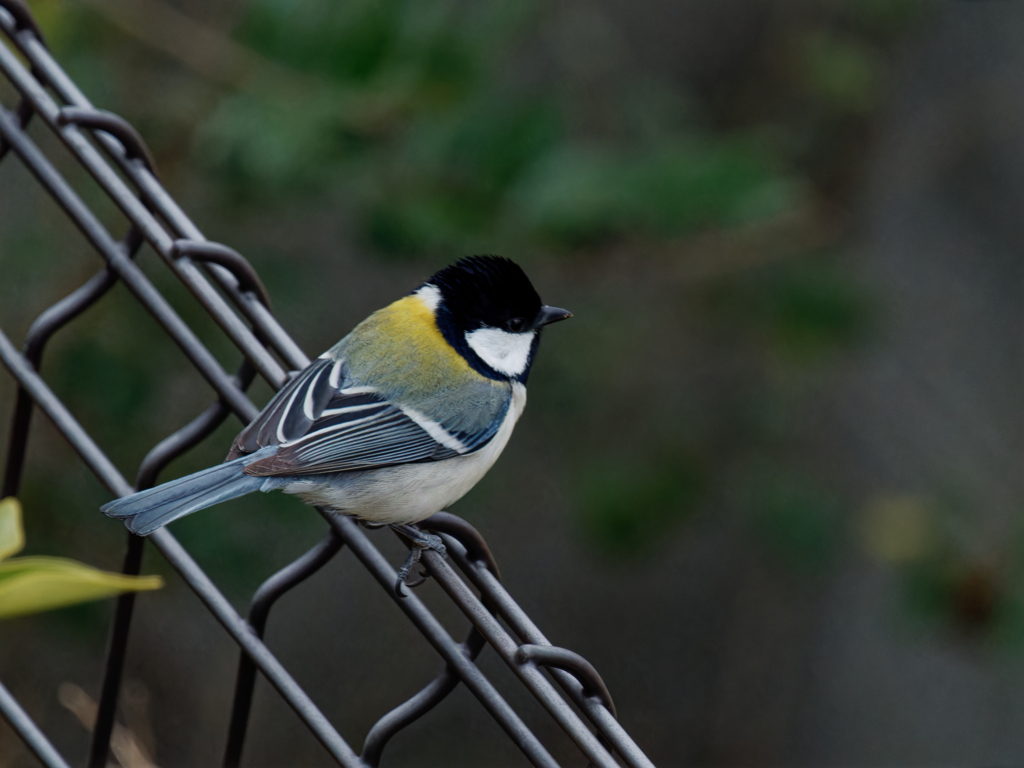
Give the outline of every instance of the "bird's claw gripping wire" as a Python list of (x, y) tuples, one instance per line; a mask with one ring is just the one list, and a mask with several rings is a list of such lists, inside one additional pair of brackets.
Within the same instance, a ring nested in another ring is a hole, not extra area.
[(416, 588), (425, 582), (428, 574), (421, 568), (419, 578), (414, 581), (408, 581), (413, 568), (420, 560), (423, 549), (417, 545), (413, 545), (403, 565), (399, 571), (395, 586), (396, 594), (400, 597), (405, 597), (403, 586), (410, 588)]
[(397, 596), (402, 598), (406, 597), (403, 587), (415, 588), (425, 582), (429, 574), (424, 570), (420, 569), (420, 578), (412, 583), (407, 581), (410, 576), (415, 565), (420, 562), (423, 552), (428, 549), (435, 551), (443, 557), (446, 557), (446, 548), (439, 536), (423, 532), (413, 527), (405, 525), (392, 525), (391, 527), (411, 544), (409, 553), (403, 565), (399, 571), (395, 586), (395, 592)]

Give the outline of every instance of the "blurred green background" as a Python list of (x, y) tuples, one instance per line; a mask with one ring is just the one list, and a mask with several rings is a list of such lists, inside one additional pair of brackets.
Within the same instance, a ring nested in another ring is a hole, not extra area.
[[(456, 508), (489, 538), (509, 587), (554, 643), (582, 652), (604, 674), (625, 726), (658, 765), (996, 763), (1024, 752), (1019, 661), (1024, 642), (1020, 506), (1022, 332), (1019, 205), (1024, 169), (1018, 5), (907, 0), (562, 2), (419, 0), (32, 0), (53, 52), (94, 104), (128, 118), (149, 142), (165, 185), (208, 237), (244, 252), (269, 286), (276, 314), (310, 356), (320, 353), (364, 317), (463, 254), (501, 253), (524, 265), (545, 301), (572, 309), (575, 320), (549, 330), (531, 380), (529, 408), (501, 462)], [(435, 656), (347, 556), (287, 598), (271, 620), (269, 642), (354, 746), (378, 716), (425, 684), (436, 668)], [(212, 393), (121, 286), (51, 342), (44, 376), (129, 478), (149, 447), (202, 411)], [(158, 766), (197, 765), (220, 759), (237, 653), (156, 554), (144, 569), (170, 577), (167, 589), (139, 599), (121, 715)], [(101, 263), (13, 156), (0, 165), (0, 327), (17, 342), (40, 311), (82, 283)], [(0, 626), (0, 676), (73, 761), (85, 753), (88, 734), (56, 693), (63, 682), (97, 695), (112, 604), (106, 602)], [(319, 517), (281, 494), (244, 499), (175, 524), (174, 531), (235, 603), (323, 535)], [(29, 550), (118, 568), (124, 531), (96, 511), (108, 496), (41, 419), (35, 426), (23, 494)], [(385, 765), (520, 765), (524, 762), (463, 689), (387, 747)], [(255, 766), (330, 764), (325, 754), (274, 696), (260, 689), (246, 762)], [(230, 370), (239, 356), (149, 249), (138, 261)], [(38, 122), (30, 131), (118, 237), (125, 222)], [(164, 479), (218, 462), (241, 425), (233, 421), (166, 471)], [(510, 683), (505, 689), (561, 760), (576, 760), (563, 734)], [(465, 629), (433, 584), (420, 591), (458, 636)], [(33, 764), (0, 725), (0, 767)], [(397, 563), (399, 548), (382, 532), (373, 537)], [(11, 379), (0, 376), (0, 405), (13, 402)], [(11, 109), (16, 95), (2, 82), (0, 104)], [(481, 665), (502, 676), (501, 664), (486, 652)], [(253, 396), (262, 404), (271, 390), (258, 381)]]

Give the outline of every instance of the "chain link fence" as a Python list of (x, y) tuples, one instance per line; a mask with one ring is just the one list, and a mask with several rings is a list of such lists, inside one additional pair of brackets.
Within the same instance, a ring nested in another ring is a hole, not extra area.
[[(204, 440), (231, 414), (246, 424), (259, 412), (245, 392), (258, 375), (276, 389), (310, 361), (270, 312), (266, 288), (245, 258), (227, 246), (209, 242), (161, 185), (153, 159), (140, 135), (122, 118), (95, 108), (49, 52), (43, 35), (23, 0), (0, 0), (0, 72), (18, 94), (16, 104), (0, 104), (0, 161), (20, 160), (105, 262), (93, 278), (36, 317), (19, 349), (0, 328), (0, 358), (18, 385), (0, 498), (19, 495), (31, 422), (37, 408), (45, 414), (105, 487), (119, 497), (154, 485), (164, 466)], [(261, 673), (338, 764), (351, 768), (378, 766), (388, 740), (440, 703), (458, 684), (464, 684), (534, 766), (559, 765), (474, 660), (489, 645), (569, 737), (592, 766), (652, 768), (652, 764), (618, 723), (612, 699), (596, 670), (577, 653), (553, 646), (505, 588), (487, 544), (473, 527), (456, 516), (442, 512), (420, 525), (444, 538), (451, 562), (428, 550), (422, 559), (426, 570), (472, 625), (465, 640), (459, 643), (415, 594), (395, 595), (395, 570), (352, 519), (323, 512), (325, 538), (305, 554), (267, 579), (255, 593), (244, 619), (170, 531), (162, 529), (147, 537), (241, 649), (223, 765), (236, 767), (241, 762), (257, 673)], [(414, 696), (383, 715), (368, 732), (358, 752), (347, 742), (261, 639), (274, 602), (347, 549), (370, 573), (443, 660), (443, 670)], [(211, 406), (151, 449), (139, 466), (134, 484), (126, 479), (38, 373), (43, 351), (52, 336), (101, 299), (121, 281), (168, 335), (214, 391)], [(245, 357), (233, 376), (224, 369), (133, 259), (144, 244), (149, 244)], [(88, 766), (102, 768), (107, 764), (136, 595), (119, 597), (111, 630)], [(28, 133), (33, 122), (50, 131), (90, 175), (129, 223), (120, 238), (111, 233)], [(12, 695), (0, 683), (0, 711), (27, 746), (48, 767), (69, 765)], [(123, 573), (139, 574), (146, 539), (128, 534)]]

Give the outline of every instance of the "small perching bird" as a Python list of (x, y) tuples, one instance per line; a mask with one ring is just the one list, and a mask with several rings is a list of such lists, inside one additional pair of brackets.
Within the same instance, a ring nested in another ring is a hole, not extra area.
[(544, 305), (523, 270), (508, 258), (475, 255), (439, 271), (416, 290), (373, 314), (286, 384), (235, 440), (225, 463), (106, 504), (101, 510), (110, 517), (124, 518), (130, 531), (143, 536), (185, 515), (255, 491), (284, 490), (314, 505), (369, 522), (399, 526), (415, 545), (402, 572), (403, 579), (423, 547), (443, 549), (438, 538), (406, 529), (459, 500), (481, 479), (502, 452), (526, 403), (526, 382), (544, 326), (572, 316), (568, 311)]

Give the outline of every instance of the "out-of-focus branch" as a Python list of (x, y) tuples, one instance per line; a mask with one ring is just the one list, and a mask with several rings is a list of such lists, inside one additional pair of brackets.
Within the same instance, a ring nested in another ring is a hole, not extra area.
[(802, 256), (819, 249), (837, 244), (846, 230), (845, 218), (840, 210), (820, 203), (811, 202), (764, 220), (736, 228), (707, 231), (690, 237), (667, 241), (639, 241), (629, 239), (596, 249), (589, 255), (599, 260), (634, 260), (638, 251), (655, 260), (674, 265), (665, 272), (667, 278), (681, 285), (699, 284), (739, 274), (766, 264)]
[[(124, 768), (157, 768), (146, 754), (132, 731), (119, 724), (115, 724), (111, 739), (110, 747), (119, 764)], [(58, 699), (63, 706), (75, 715), (85, 728), (92, 732), (97, 714), (97, 703), (82, 689), (73, 683), (65, 682), (58, 689)]]
[(111, 24), (141, 42), (163, 52), (214, 84), (239, 89), (259, 83), (260, 88), (273, 90), (283, 99), (328, 103), (335, 107), (337, 121), (358, 132), (379, 134), (392, 127), (402, 110), (401, 92), (396, 92), (383, 96), (351, 93), (316, 75), (294, 69), (267, 58), (239, 43), (223, 32), (200, 22), (159, 0), (80, 0)]
[(264, 58), (217, 30), (193, 19), (159, 0), (80, 0), (86, 5), (99, 14), (107, 21), (133, 37), (173, 57), (206, 79), (224, 86), (243, 87), (259, 75), (271, 73), (281, 76), (296, 77), (297, 75)]
[(679, 265), (679, 277), (686, 282), (701, 282), (729, 276), (768, 263), (806, 255), (810, 252), (838, 243), (845, 231), (845, 217), (835, 208), (812, 202), (760, 222), (732, 229), (706, 232), (681, 243), (668, 244), (668, 248), (675, 252)]

